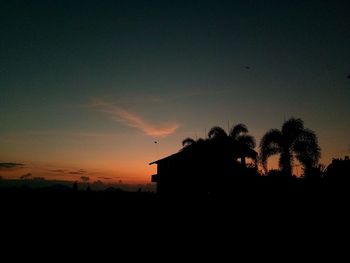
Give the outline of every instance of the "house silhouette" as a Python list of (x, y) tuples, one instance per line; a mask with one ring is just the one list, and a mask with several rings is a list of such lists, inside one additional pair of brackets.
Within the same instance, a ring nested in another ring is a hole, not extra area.
[(157, 193), (161, 195), (205, 195), (225, 192), (229, 191), (234, 178), (241, 175), (245, 175), (248, 170), (242, 162), (237, 160), (243, 156), (256, 160), (257, 152), (252, 149), (234, 142), (229, 142), (225, 140), (201, 140), (192, 145), (185, 147), (176, 153), (150, 163), (150, 165), (157, 164), (157, 174), (152, 175), (151, 181), (157, 184)]

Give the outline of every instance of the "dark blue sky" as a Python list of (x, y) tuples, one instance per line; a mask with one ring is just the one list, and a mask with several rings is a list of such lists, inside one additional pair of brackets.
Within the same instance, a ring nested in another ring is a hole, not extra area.
[[(0, 3), (0, 87), (1, 91), (0, 110), (0, 159), (61, 163), (76, 161), (78, 166), (85, 166), (93, 157), (95, 166), (122, 167), (131, 155), (139, 162), (134, 174), (142, 174), (143, 166), (156, 155), (165, 155), (177, 150), (184, 137), (204, 136), (204, 132), (214, 125), (220, 125), (227, 129), (227, 123), (245, 122), (259, 141), (264, 132), (271, 128), (279, 128), (285, 119), (291, 116), (303, 118), (306, 126), (316, 131), (319, 136), (325, 164), (332, 158), (350, 153), (350, 81), (347, 77), (350, 73), (350, 6), (348, 1), (146, 1), (9, 1)], [(157, 150), (149, 142), (155, 139), (161, 140)], [(92, 136), (87, 142), (81, 136)], [(109, 136), (115, 136), (112, 144)], [(117, 160), (124, 160), (122, 166)]]

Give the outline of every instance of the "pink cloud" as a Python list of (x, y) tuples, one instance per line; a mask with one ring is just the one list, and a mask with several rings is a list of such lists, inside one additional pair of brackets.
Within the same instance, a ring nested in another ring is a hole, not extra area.
[(129, 111), (121, 107), (111, 104), (99, 99), (93, 100), (92, 106), (105, 113), (109, 115), (115, 120), (124, 124), (127, 126), (135, 128), (141, 131), (146, 135), (153, 137), (165, 137), (174, 133), (178, 129), (180, 125), (176, 123), (169, 123), (155, 124), (145, 120), (144, 118), (137, 114)]

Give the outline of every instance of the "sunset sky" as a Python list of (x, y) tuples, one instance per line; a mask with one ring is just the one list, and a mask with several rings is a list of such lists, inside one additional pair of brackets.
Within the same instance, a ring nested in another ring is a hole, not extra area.
[(156, 168), (147, 164), (179, 150), (183, 139), (204, 137), (212, 126), (219, 125), (226, 129), (233, 124), (245, 123), (258, 142), (264, 133), (271, 128), (280, 128), (284, 120), (292, 116), (302, 118), (306, 126), (317, 133), (322, 151), (322, 163), (328, 164), (332, 158), (350, 155), (350, 30), (350, 1), (217, 1), (158, 1), (152, 0), (134, 1), (0, 1), (0, 163), (16, 163), (24, 165), (0, 165), (0, 175), (4, 178), (18, 178), (24, 175), (64, 180), (80, 180), (80, 176), (88, 176), (91, 181), (100, 180), (107, 182), (148, 183)]

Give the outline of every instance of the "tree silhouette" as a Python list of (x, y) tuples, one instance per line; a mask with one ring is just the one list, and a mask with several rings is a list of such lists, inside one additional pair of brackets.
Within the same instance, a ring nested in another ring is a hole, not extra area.
[(215, 127), (212, 127), (208, 133), (208, 138), (211, 139), (226, 139), (228, 135), (227, 134), (224, 129), (218, 126), (213, 126)]
[(267, 172), (267, 158), (276, 154), (280, 154), (279, 163), (280, 168), (283, 174), (291, 177), (292, 173), (293, 156), (303, 165), (306, 172), (317, 164), (320, 157), (320, 152), (321, 152), (316, 135), (312, 130), (305, 128), (302, 119), (289, 118), (283, 125), (281, 130), (276, 129), (272, 129), (265, 134), (261, 140), (260, 145), (260, 158), (265, 171)]
[(197, 142), (193, 139), (188, 137), (186, 138), (182, 141), (183, 148), (184, 147), (190, 146), (192, 145), (196, 143)]
[(246, 125), (242, 124), (237, 124), (232, 127), (229, 134), (226, 133), (222, 127), (215, 126), (209, 131), (208, 135), (209, 139), (220, 140), (222, 141), (227, 140), (227, 144), (234, 148), (235, 152), (241, 160), (241, 164), (246, 168), (246, 162), (245, 157), (249, 157), (255, 160), (255, 156), (252, 150), (255, 148), (256, 144), (255, 140), (253, 136), (247, 134), (248, 132)]
[(250, 157), (256, 161), (256, 160), (255, 156), (251, 156), (251, 154), (244, 149), (249, 149), (253, 150), (256, 146), (256, 142), (254, 137), (250, 135), (248, 135), (248, 130), (245, 124), (237, 124), (232, 127), (230, 132), (229, 135), (230, 137), (236, 145), (239, 145), (242, 149), (240, 152), (241, 156), (240, 154), (241, 163), (245, 168), (246, 166), (246, 157)]
[(249, 157), (256, 161), (256, 154), (254, 150), (256, 145), (255, 140), (253, 136), (247, 134), (248, 132), (246, 125), (242, 124), (237, 124), (232, 127), (229, 134), (226, 133), (224, 129), (218, 126), (212, 127), (208, 133), (208, 139), (205, 140), (200, 138), (197, 141), (191, 138), (186, 138), (182, 141), (183, 149), (193, 148), (193, 147), (197, 148), (206, 145), (211, 148), (215, 151), (226, 152), (232, 152), (233, 157), (240, 158), (242, 166), (247, 167), (245, 158)]
[(350, 182), (350, 176), (349, 178), (350, 170), (350, 160), (348, 156), (346, 156), (345, 159), (340, 159), (342, 158), (337, 159), (333, 159), (331, 163), (327, 168), (325, 174), (325, 180), (329, 183), (333, 185), (337, 185), (341, 187), (345, 187), (347, 188)]

